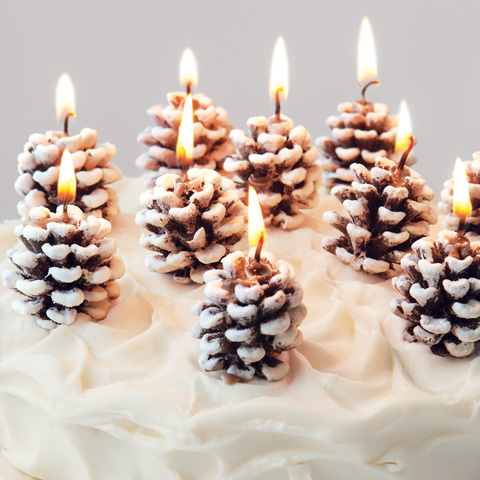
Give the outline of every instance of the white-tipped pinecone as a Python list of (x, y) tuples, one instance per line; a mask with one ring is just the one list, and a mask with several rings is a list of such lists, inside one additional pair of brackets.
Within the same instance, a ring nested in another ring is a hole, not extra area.
[[(468, 161), (464, 162), (465, 170), (467, 177), (470, 198), (472, 205), (472, 213), (466, 220), (467, 228), (467, 232), (471, 232), (477, 235), (480, 235), (480, 152), (473, 153), (473, 161)], [(444, 188), (441, 193), (441, 202), (437, 205), (440, 212), (446, 214), (444, 224), (447, 229), (456, 231), (458, 227), (459, 219), (453, 212), (453, 179), (451, 178), (444, 183)]]
[(138, 213), (136, 219), (137, 224), (147, 229), (148, 233), (143, 233), (140, 242), (142, 246), (155, 252), (147, 257), (146, 265), (149, 270), (162, 273), (173, 273), (176, 281), (180, 283), (203, 282), (204, 272), (217, 266), (221, 260), (242, 237), (245, 231), (247, 209), (239, 197), (233, 181), (210, 169), (189, 169), (188, 174), (188, 181), (184, 182), (182, 176), (175, 174), (165, 174), (157, 178), (155, 189), (142, 193), (141, 202), (145, 209)]
[(413, 253), (407, 254), (401, 263), (406, 274), (393, 279), (393, 284), (403, 297), (392, 301), (392, 309), (396, 315), (410, 322), (404, 333), (404, 339), (410, 342), (420, 342), (430, 346), (433, 352), (440, 355), (451, 355), (455, 357), (464, 357), (473, 353), (476, 345), (480, 340), (480, 282), (478, 275), (480, 264), (480, 257), (477, 252), (480, 248), (480, 242), (470, 243), (464, 238), (458, 241), (456, 232), (442, 231), (437, 241), (429, 237), (420, 239), (412, 245)]
[(277, 260), (268, 253), (261, 259), (263, 272), (255, 274), (255, 261), (241, 252), (234, 252), (223, 259), (223, 269), (209, 271), (205, 276), (206, 285), (204, 292), (207, 300), (199, 301), (192, 309), (193, 314), (200, 316), (199, 323), (191, 329), (191, 336), (201, 339), (201, 348), (204, 352), (199, 360), (200, 367), (208, 372), (215, 371), (224, 371), (245, 381), (249, 381), (256, 375), (270, 381), (277, 381), (284, 377), (289, 369), (288, 359), (281, 354), (298, 346), (302, 339), (302, 334), (297, 328), (306, 316), (306, 308), (302, 302), (303, 292), (301, 285), (295, 281), (295, 271), (289, 263)]
[(114, 255), (116, 248), (114, 240), (106, 237), (111, 229), (111, 223), (104, 219), (90, 216), (84, 220), (82, 210), (70, 204), (68, 211), (70, 219), (69, 223), (62, 223), (63, 207), (58, 207), (56, 215), (44, 207), (33, 208), (30, 212), (31, 221), (17, 227), (15, 232), (25, 246), (26, 250), (9, 249), (7, 255), (18, 269), (3, 271), (3, 279), (6, 286), (24, 295), (27, 299), (14, 301), (12, 307), (20, 314), (34, 317), (42, 328), (52, 329), (59, 325), (71, 325), (80, 314), (85, 314), (95, 320), (101, 320), (107, 316), (110, 306), (110, 301), (118, 298), (121, 290), (116, 280), (124, 274), (124, 263)]
[[(136, 161), (137, 167), (155, 172), (154, 176), (146, 182), (149, 188), (153, 188), (157, 176), (167, 173), (179, 173), (176, 161), (176, 147), (186, 94), (179, 92), (168, 94), (167, 98), (170, 104), (166, 107), (154, 106), (148, 109), (148, 114), (152, 116), (156, 126), (147, 127), (138, 137), (138, 141), (148, 147), (148, 151), (139, 156)], [(235, 149), (228, 135), (233, 128), (228, 122), (228, 115), (224, 108), (213, 106), (212, 100), (203, 94), (195, 94), (193, 98), (194, 120), (194, 145), (193, 159), (191, 167), (212, 169), (222, 171), (224, 159), (234, 153)]]
[(110, 143), (97, 145), (98, 135), (95, 130), (84, 128), (78, 135), (66, 136), (61, 132), (50, 131), (45, 134), (32, 134), (25, 145), (24, 150), (18, 157), (18, 170), (20, 175), (15, 184), (15, 190), (25, 198), (18, 203), (18, 211), (23, 219), (27, 219), (29, 210), (34, 207), (43, 206), (54, 212), (58, 206), (57, 193), (57, 188), (60, 165), (63, 152), (66, 148), (71, 152), (77, 179), (77, 190), (74, 205), (78, 206), (86, 215), (93, 215), (112, 221), (120, 211), (116, 191), (106, 186), (122, 178), (122, 173), (120, 169), (109, 161), (116, 155), (116, 148)]
[(231, 136), (238, 153), (226, 159), (224, 165), (225, 170), (236, 175), (245, 188), (250, 183), (256, 189), (266, 225), (271, 225), (285, 229), (295, 228), (305, 220), (300, 210), (314, 208), (318, 203), (319, 198), (318, 189), (321, 184), (321, 168), (314, 162), (318, 156), (317, 148), (310, 145), (311, 137), (307, 130), (302, 126), (293, 127), (292, 119), (282, 115), (280, 123), (275, 116), (267, 120), (265, 117), (254, 117), (247, 120), (250, 136), (238, 129), (232, 131)]
[(330, 116), (327, 120), (327, 124), (331, 130), (332, 138), (324, 136), (317, 138), (315, 142), (321, 152), (320, 161), (324, 174), (324, 187), (329, 188), (342, 184), (350, 184), (353, 180), (353, 174), (349, 166), (355, 163), (361, 164), (370, 169), (375, 165), (375, 160), (378, 156), (390, 158), (394, 152), (397, 120), (395, 116), (390, 116), (387, 106), (383, 104), (375, 104), (368, 102), (364, 105), (357, 101), (352, 103), (343, 103), (338, 106), (339, 116)]
[(324, 221), (341, 232), (341, 236), (336, 238), (328, 238), (323, 241), (323, 247), (329, 252), (336, 255), (342, 262), (361, 272), (388, 277), (396, 274), (396, 268), (405, 254), (410, 251), (412, 243), (418, 239), (429, 234), (429, 225), (436, 223), (436, 214), (430, 202), (434, 195), (432, 191), (418, 173), (409, 167), (404, 167), (403, 183), (397, 186), (395, 181), (396, 163), (385, 158), (377, 158), (375, 167), (370, 170), (362, 164), (353, 164), (351, 168), (354, 179), (351, 185), (338, 185), (332, 189), (332, 194), (341, 201), (347, 213), (347, 217), (333, 211), (324, 212)]

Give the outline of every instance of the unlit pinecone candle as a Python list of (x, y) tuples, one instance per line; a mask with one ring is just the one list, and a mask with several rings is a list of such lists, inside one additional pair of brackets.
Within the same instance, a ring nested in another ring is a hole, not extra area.
[(225, 170), (234, 174), (242, 193), (246, 197), (248, 185), (253, 185), (258, 193), (267, 225), (288, 229), (297, 227), (304, 221), (305, 217), (301, 210), (314, 208), (319, 201), (318, 189), (321, 183), (321, 169), (315, 162), (318, 156), (317, 148), (310, 144), (311, 136), (303, 126), (294, 126), (291, 119), (280, 113), (281, 100), (286, 98), (288, 91), (288, 64), (284, 39), (279, 36), (274, 51), (270, 80), (270, 95), (275, 103), (275, 114), (268, 119), (264, 117), (253, 117), (247, 120), (249, 135), (238, 129), (232, 131), (230, 135), (237, 150), (237, 154), (227, 158), (224, 164)]
[(375, 160), (378, 156), (392, 158), (394, 151), (396, 128), (396, 118), (389, 115), (389, 110), (386, 105), (367, 101), (365, 97), (367, 88), (372, 85), (379, 85), (377, 79), (377, 65), (374, 40), (372, 30), (368, 18), (364, 17), (361, 27), (358, 45), (357, 64), (357, 79), (361, 88), (361, 100), (340, 104), (338, 108), (340, 115), (327, 117), (327, 124), (331, 130), (332, 138), (324, 136), (317, 138), (316, 143), (321, 152), (320, 163), (323, 169), (324, 186), (328, 188), (341, 184), (350, 184), (353, 180), (353, 173), (349, 168), (352, 163), (359, 163), (370, 169), (375, 165)]
[(308, 312), (302, 302), (303, 290), (300, 284), (294, 280), (296, 275), (292, 265), (282, 260), (277, 261), (272, 254), (263, 250), (265, 233), (260, 206), (253, 191), (249, 196), (249, 236), (252, 249), (249, 256), (242, 252), (233, 252), (222, 260), (223, 268), (209, 271), (205, 275), (205, 295), (207, 299), (199, 302), (192, 308), (192, 313), (199, 316), (199, 323), (191, 329), (191, 336), (201, 339), (200, 347), (203, 352), (199, 360), (200, 367), (207, 372), (220, 371), (225, 382), (250, 381), (256, 376), (271, 381), (281, 380), (289, 371), (288, 351), (301, 344), (302, 335), (298, 328)]
[(459, 227), (457, 231), (443, 230), (436, 241), (430, 237), (420, 239), (412, 245), (413, 253), (406, 254), (401, 263), (406, 274), (393, 279), (393, 285), (404, 298), (394, 299), (391, 305), (394, 313), (409, 322), (404, 332), (404, 339), (409, 342), (419, 342), (430, 346), (433, 353), (440, 355), (450, 355), (456, 357), (465, 357), (471, 355), (480, 339), (480, 304), (478, 300), (480, 289), (478, 274), (480, 266), (480, 242), (472, 242), (464, 235), (465, 223), (471, 211), (471, 206), (465, 172), (461, 161), (457, 159), (454, 176), (454, 212), (459, 218)]
[(94, 129), (83, 128), (78, 135), (68, 135), (68, 119), (75, 115), (75, 103), (73, 87), (68, 75), (64, 74), (59, 81), (56, 95), (58, 120), (64, 124), (64, 131), (48, 131), (44, 134), (31, 134), (23, 152), (18, 156), (18, 167), (20, 174), (15, 184), (15, 189), (23, 198), (18, 205), (18, 210), (23, 219), (29, 218), (29, 208), (43, 206), (55, 212), (57, 204), (57, 186), (60, 162), (65, 148), (71, 152), (77, 179), (77, 192), (75, 204), (86, 214), (113, 220), (119, 212), (119, 205), (116, 193), (109, 185), (122, 177), (121, 169), (109, 162), (116, 154), (116, 148), (108, 143), (98, 144), (98, 134)]

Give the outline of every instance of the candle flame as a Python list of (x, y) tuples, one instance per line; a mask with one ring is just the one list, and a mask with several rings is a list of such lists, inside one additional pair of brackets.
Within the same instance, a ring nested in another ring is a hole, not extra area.
[(182, 168), (187, 166), (191, 163), (193, 156), (194, 143), (193, 120), (193, 108), (192, 95), (188, 94), (185, 100), (181, 123), (179, 130), (176, 152), (177, 158), (177, 164)]
[(76, 177), (72, 157), (68, 149), (65, 149), (62, 156), (58, 184), (58, 190), (57, 192), (59, 204), (70, 204), (74, 202), (76, 193)]
[(378, 75), (377, 67), (376, 52), (373, 34), (370, 22), (368, 17), (364, 17), (362, 21), (360, 30), (357, 54), (357, 80), (360, 85), (364, 85), (369, 82), (377, 79), (377, 73)]
[(453, 183), (453, 213), (460, 218), (464, 220), (472, 213), (472, 207), (469, 193), (468, 182), (463, 162), (457, 157), (455, 165)]
[(280, 88), (280, 99), (285, 100), (287, 99), (289, 87), (289, 77), (288, 58), (285, 43), (283, 37), (279, 36), (276, 41), (273, 54), (270, 75), (269, 93), (272, 100), (275, 100), (276, 93)]
[(410, 138), (412, 135), (412, 130), (411, 119), (406, 101), (402, 100), (400, 107), (398, 119), (398, 123), (396, 136), (395, 147), (395, 153), (402, 154), (409, 146), (410, 142)]
[(249, 186), (248, 203), (249, 218), (248, 231), (249, 244), (251, 248), (256, 248), (259, 242), (261, 237), (263, 236), (266, 242), (266, 233), (261, 209), (257, 194), (255, 190), (252, 186)]
[(57, 84), (56, 93), (56, 106), (57, 118), (59, 122), (63, 121), (66, 115), (70, 113), (75, 116), (75, 95), (73, 85), (71, 80), (68, 74), (64, 73), (61, 76)]
[(183, 53), (181, 58), (180, 67), (180, 84), (183, 85), (191, 84), (191, 86), (196, 87), (198, 80), (198, 74), (197, 63), (193, 52), (190, 48), (186, 48)]

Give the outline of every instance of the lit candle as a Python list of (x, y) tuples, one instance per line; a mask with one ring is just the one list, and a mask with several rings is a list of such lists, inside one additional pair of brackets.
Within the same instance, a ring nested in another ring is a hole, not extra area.
[(455, 164), (454, 174), (453, 195), (453, 212), (459, 219), (457, 230), (458, 238), (463, 237), (467, 227), (467, 219), (470, 215), (472, 211), (472, 206), (469, 193), (468, 183), (463, 162), (457, 157)]
[(285, 43), (283, 37), (279, 36), (275, 44), (271, 67), (269, 87), (270, 98), (275, 101), (275, 114), (277, 122), (281, 122), (280, 109), (280, 100), (286, 100), (288, 95), (289, 83), (289, 77), (288, 58)]
[[(393, 156), (398, 163), (393, 179), (395, 186), (402, 186), (407, 173), (404, 168), (409, 158), (415, 144), (415, 139), (412, 134), (411, 120), (407, 105), (404, 99), (402, 101), (400, 107), (398, 119), (398, 123), (395, 144), (395, 148)], [(409, 165), (416, 162), (409, 161)]]
[(266, 240), (266, 232), (262, 212), (255, 189), (251, 186), (249, 186), (248, 201), (248, 209), (249, 215), (248, 232), (249, 244), (253, 255), (254, 263), (251, 269), (252, 273), (264, 275), (269, 273), (270, 269), (266, 264), (261, 262), (261, 256)]
[(192, 161), (193, 156), (194, 142), (193, 117), (193, 111), (192, 94), (188, 92), (184, 105), (184, 110), (183, 110), (181, 123), (179, 129), (176, 151), (176, 160), (178, 168), (183, 171), (184, 180), (188, 182), (188, 168)]
[(74, 203), (76, 191), (76, 179), (75, 172), (71, 155), (68, 149), (65, 149), (63, 153), (60, 168), (57, 191), (58, 203), (63, 205), (63, 218), (65, 222), (68, 221), (68, 204)]
[(64, 130), (64, 134), (68, 137), (68, 121), (70, 117), (76, 117), (75, 110), (75, 95), (72, 82), (68, 74), (64, 73), (60, 78), (57, 84), (56, 93), (56, 104), (57, 118), (60, 123), (63, 118)]

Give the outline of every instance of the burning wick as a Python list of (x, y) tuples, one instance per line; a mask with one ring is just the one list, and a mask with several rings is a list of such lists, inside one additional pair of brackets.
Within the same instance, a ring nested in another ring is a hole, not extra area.
[(409, 137), (410, 144), (407, 148), (403, 153), (401, 158), (397, 166), (397, 174), (399, 174), (403, 169), (405, 165), (409, 155), (411, 152), (413, 148), (415, 142), (415, 138), (411, 134)]
[(186, 93), (187, 95), (191, 94), (192, 83), (190, 80), (188, 83), (187, 81), (186, 88)]
[(264, 243), (264, 234), (262, 233), (257, 244), (254, 256), (254, 259), (256, 263), (260, 263), (260, 259), (261, 253)]
[(369, 82), (363, 87), (361, 94), (362, 99), (361, 101), (363, 105), (366, 105), (367, 101), (366, 102), (365, 95), (366, 91), (369, 86), (374, 85), (379, 86), (380, 84), (380, 82), (376, 80)]
[(72, 112), (70, 112), (65, 116), (64, 123), (64, 132), (65, 136), (69, 136), (68, 126), (69, 118), (72, 117), (76, 118), (76, 114)]
[(281, 109), (280, 98), (280, 93), (283, 92), (284, 92), (284, 88), (281, 86), (276, 90), (275, 95), (275, 106), (276, 104), (275, 111), (276, 121), (279, 122), (281, 122), (280, 110)]
[(188, 183), (188, 170), (186, 162), (186, 151), (185, 147), (182, 145), (178, 147), (177, 154), (177, 165), (180, 164), (183, 173), (184, 181)]

